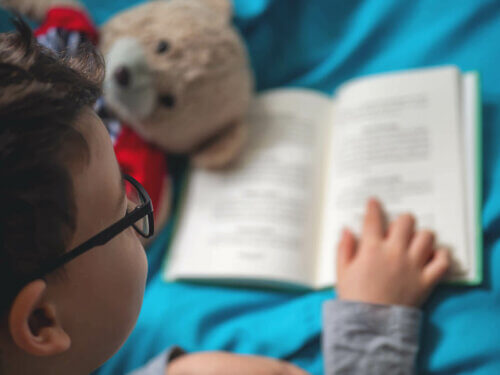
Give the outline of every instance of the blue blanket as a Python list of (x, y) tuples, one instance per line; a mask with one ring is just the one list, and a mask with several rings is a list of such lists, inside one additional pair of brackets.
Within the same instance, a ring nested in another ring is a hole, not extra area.
[[(496, 146), (500, 138), (500, 41), (500, 2), (493, 0), (366, 0), (235, 0), (235, 21), (247, 43), (256, 75), (258, 90), (280, 86), (303, 86), (331, 93), (341, 83), (353, 77), (384, 71), (442, 64), (456, 64), (463, 70), (478, 70), (482, 77), (484, 136), (483, 218), (485, 243), (485, 280), (482, 286), (474, 288), (442, 286), (435, 292), (426, 305), (419, 360), (419, 374), (500, 374), (500, 242), (496, 238), (500, 231), (500, 148)], [(149, 250), (150, 274), (142, 311), (135, 329), (124, 347), (97, 372), (101, 375), (121, 374), (139, 366), (170, 345), (177, 344), (189, 351), (208, 350), (223, 350), (264, 355), (290, 360), (314, 374), (322, 374), (320, 346), (321, 323), (320, 308), (323, 301), (334, 296), (330, 290), (299, 295), (270, 291), (216, 287), (162, 282), (159, 270), (172, 228), (167, 226)], [(86, 0), (87, 5), (99, 24), (119, 10), (139, 0), (124, 0), (109, 2)]]

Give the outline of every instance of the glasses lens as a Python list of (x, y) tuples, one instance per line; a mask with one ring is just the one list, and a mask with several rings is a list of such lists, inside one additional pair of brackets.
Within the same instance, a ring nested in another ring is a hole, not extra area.
[[(132, 183), (125, 179), (126, 192), (128, 200), (128, 212), (132, 211), (136, 208), (146, 203), (145, 200), (138, 190)], [(148, 236), (150, 231), (150, 227), (149, 223), (148, 214), (133, 224), (135, 229), (145, 236)]]

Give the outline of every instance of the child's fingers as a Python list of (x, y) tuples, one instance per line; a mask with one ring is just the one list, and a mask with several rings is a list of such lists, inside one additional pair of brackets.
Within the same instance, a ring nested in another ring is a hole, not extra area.
[(352, 233), (348, 229), (344, 229), (341, 236), (341, 239), (338, 246), (337, 257), (337, 266), (341, 267), (348, 264), (354, 257), (356, 252), (356, 239)]
[(389, 227), (388, 225), (387, 236), (389, 236), (392, 231), (393, 230), (395, 225), (395, 221), (391, 221), (393, 222), (390, 222)]
[(427, 230), (423, 230), (415, 234), (415, 235), (411, 242), (409, 250), (409, 256), (420, 266), (424, 266), (428, 262), (432, 255), (434, 251), (434, 245), (435, 237), (433, 232)]
[(447, 249), (441, 248), (436, 250), (433, 258), (424, 268), (422, 277), (424, 282), (426, 286), (431, 287), (437, 283), (445, 274), (449, 268), (451, 263), (450, 255)]
[(367, 204), (362, 233), (363, 240), (374, 239), (382, 239), (385, 235), (385, 219), (379, 202), (375, 198), (370, 198)]
[(406, 250), (414, 234), (415, 220), (413, 216), (409, 214), (405, 214), (398, 217), (395, 222), (388, 236), (388, 243), (394, 247), (399, 250)]

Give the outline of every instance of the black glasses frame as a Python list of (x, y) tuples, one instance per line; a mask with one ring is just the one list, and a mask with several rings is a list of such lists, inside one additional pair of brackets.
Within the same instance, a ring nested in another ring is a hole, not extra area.
[[(137, 190), (143, 203), (128, 213), (121, 219), (103, 230), (75, 248), (67, 252), (55, 259), (44, 264), (35, 272), (25, 279), (21, 284), (24, 285), (31, 281), (41, 278), (74, 259), (95, 247), (104, 245), (116, 236), (131, 226), (144, 238), (148, 238), (154, 235), (154, 222), (152, 201), (147, 193), (140, 183), (130, 176), (123, 174), (123, 178), (131, 183)], [(135, 223), (147, 216), (149, 228), (149, 232), (145, 233), (136, 227)]]

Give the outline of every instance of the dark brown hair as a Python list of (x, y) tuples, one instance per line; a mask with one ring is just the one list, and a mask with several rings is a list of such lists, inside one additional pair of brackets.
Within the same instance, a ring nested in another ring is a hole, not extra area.
[(74, 127), (75, 120), (85, 107), (92, 105), (101, 94), (101, 86), (104, 74), (104, 64), (101, 57), (90, 44), (83, 44), (77, 56), (58, 55), (38, 44), (27, 24), (19, 18), (13, 19), (17, 32), (0, 34), (0, 313), (5, 313), (18, 290), (10, 291), (7, 287), (31, 272), (44, 261), (64, 252), (74, 232), (76, 224), (76, 212), (70, 166), (77, 160), (88, 158), (88, 146), (83, 137)]

